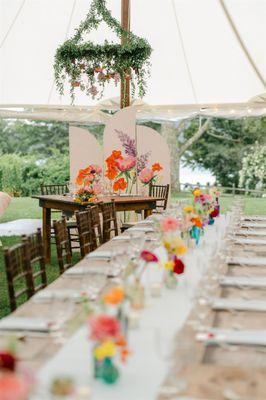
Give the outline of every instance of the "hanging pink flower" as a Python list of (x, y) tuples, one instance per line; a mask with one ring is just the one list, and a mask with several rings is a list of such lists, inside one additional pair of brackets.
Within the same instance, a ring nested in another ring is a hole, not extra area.
[(118, 82), (119, 84), (120, 78), (120, 74), (119, 73), (115, 73), (113, 78), (116, 86), (117, 86)]
[(97, 182), (96, 181), (93, 185), (93, 190), (96, 196), (97, 195), (98, 195), (102, 193), (102, 187), (101, 183)]
[(128, 171), (135, 167), (136, 163), (136, 158), (132, 156), (129, 156), (122, 159), (118, 159), (117, 161), (117, 165), (118, 169), (122, 172)]
[(93, 100), (98, 93), (98, 90), (96, 86), (94, 85), (93, 85), (89, 88), (88, 92), (92, 95), (93, 98)]
[(147, 184), (153, 179), (154, 175), (154, 171), (152, 169), (148, 168), (144, 168), (139, 174), (139, 178), (142, 183)]

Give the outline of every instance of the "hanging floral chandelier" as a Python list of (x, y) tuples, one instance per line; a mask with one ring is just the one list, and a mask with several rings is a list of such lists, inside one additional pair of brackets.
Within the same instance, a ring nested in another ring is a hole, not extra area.
[[(106, 5), (106, 0), (93, 0), (90, 10), (84, 21), (82, 21), (74, 36), (62, 44), (56, 51), (54, 67), (55, 73), (55, 82), (60, 94), (64, 94), (65, 81), (68, 80), (70, 87), (70, 92), (73, 104), (75, 97), (75, 89), (78, 88), (93, 98), (100, 99), (103, 95), (104, 89), (106, 84), (113, 82), (117, 85), (120, 81), (124, 83), (129, 79), (131, 83), (131, 96), (138, 94), (141, 99), (146, 93), (146, 80), (149, 75), (149, 69), (150, 65), (149, 60), (152, 50), (152, 48), (146, 40), (135, 35), (131, 32), (123, 29), (120, 24), (111, 14)], [(95, 44), (90, 41), (84, 41), (83, 35), (98, 27), (101, 22), (105, 22), (110, 29), (114, 32), (120, 40), (123, 38), (123, 44), (118, 44), (106, 41), (102, 44)]]

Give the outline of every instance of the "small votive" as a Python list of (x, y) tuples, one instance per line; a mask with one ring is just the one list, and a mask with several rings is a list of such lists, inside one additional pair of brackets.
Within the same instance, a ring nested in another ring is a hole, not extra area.
[(137, 329), (139, 326), (139, 314), (138, 312), (134, 310), (130, 310), (129, 314), (128, 315), (128, 320), (129, 328), (132, 329)]
[(92, 395), (91, 388), (88, 386), (79, 386), (81, 387), (77, 387), (75, 394), (75, 400), (90, 400), (91, 398), (91, 393)]
[(150, 292), (152, 297), (160, 297), (161, 295), (162, 285), (159, 283), (154, 283), (151, 285)]

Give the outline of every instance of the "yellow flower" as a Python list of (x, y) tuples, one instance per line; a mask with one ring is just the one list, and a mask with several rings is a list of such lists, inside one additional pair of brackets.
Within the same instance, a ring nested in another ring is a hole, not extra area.
[(171, 260), (164, 263), (164, 268), (167, 270), (172, 271), (174, 266), (174, 262)]
[(174, 253), (177, 255), (184, 255), (187, 251), (187, 247), (183, 244), (178, 245), (174, 250)]
[(116, 348), (113, 342), (109, 340), (104, 342), (99, 346), (94, 349), (94, 354), (97, 360), (102, 360), (107, 357), (111, 357), (115, 356), (116, 352)]
[(193, 212), (193, 206), (192, 205), (188, 205), (184, 207), (183, 210), (185, 213), (189, 213)]
[(199, 189), (195, 189), (193, 192), (193, 194), (195, 197), (199, 197), (202, 193), (203, 192)]

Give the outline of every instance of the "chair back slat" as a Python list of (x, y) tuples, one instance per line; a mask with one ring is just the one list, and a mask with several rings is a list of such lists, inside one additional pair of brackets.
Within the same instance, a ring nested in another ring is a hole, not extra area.
[(103, 245), (103, 240), (100, 215), (100, 210), (98, 205), (95, 205), (90, 207), (91, 214), (92, 228), (92, 250), (94, 250), (98, 248), (102, 243)]
[(86, 257), (84, 256), (93, 250), (93, 235), (91, 210), (89, 207), (87, 210), (78, 212), (78, 211), (75, 212), (76, 218), (79, 237), (80, 247), (81, 257)]
[(47, 277), (45, 263), (44, 249), (41, 231), (40, 227), (35, 234), (28, 235), (23, 235), (22, 240), (28, 247), (28, 253), (30, 264), (33, 279), (34, 287), (34, 293), (41, 289), (45, 288), (47, 285)]
[(29, 254), (26, 243), (22, 243), (8, 248), (4, 249), (4, 254), (7, 280), (8, 284), (8, 290), (11, 310), (13, 311), (17, 308), (18, 304), (18, 299), (24, 296), (28, 299), (34, 294), (34, 286), (33, 279), (30, 266)]
[(69, 188), (67, 183), (63, 183), (65, 184), (42, 184), (41, 187), (41, 194), (44, 195), (63, 195), (69, 192)]
[(101, 208), (103, 224), (103, 241), (104, 243), (110, 240), (112, 236), (117, 236), (118, 234), (118, 227), (116, 209), (114, 200), (110, 201), (112, 202), (105, 202), (101, 204)]
[(165, 185), (156, 185), (150, 184), (149, 189), (149, 196), (154, 197), (159, 197), (163, 200), (158, 200), (156, 203), (156, 207), (157, 211), (165, 210), (167, 207), (169, 193), (169, 189), (170, 185), (169, 184)]
[(55, 234), (57, 253), (60, 274), (61, 274), (66, 271), (66, 270), (72, 266), (72, 257), (70, 241), (69, 235), (67, 227), (66, 219), (62, 217), (62, 219), (57, 221), (53, 221), (53, 226)]

